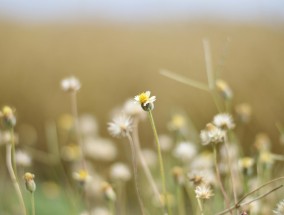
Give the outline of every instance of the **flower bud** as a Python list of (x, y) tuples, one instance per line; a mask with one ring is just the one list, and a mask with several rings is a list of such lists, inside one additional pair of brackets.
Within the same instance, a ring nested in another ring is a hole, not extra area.
[(0, 111), (0, 117), (2, 118), (2, 122), (3, 126), (9, 129), (14, 127), (16, 124), (16, 118), (14, 114), (14, 112), (11, 107), (7, 106), (5, 106), (2, 109), (1, 113)]
[(26, 189), (32, 193), (35, 192), (36, 188), (36, 183), (35, 185), (34, 179), (35, 175), (31, 173), (27, 172), (24, 174), (25, 186), (26, 184)]

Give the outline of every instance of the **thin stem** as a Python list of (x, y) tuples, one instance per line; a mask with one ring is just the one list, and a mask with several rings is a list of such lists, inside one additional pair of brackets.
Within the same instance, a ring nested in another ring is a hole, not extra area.
[(249, 201), (239, 204), (238, 203), (231, 207), (221, 212), (220, 212), (217, 214), (215, 215), (222, 215), (232, 211), (241, 207), (244, 207), (246, 205), (251, 204), (251, 203), (261, 199), (275, 191), (283, 187), (283, 185), (280, 185), (278, 186), (264, 194), (253, 199)]
[(32, 215), (35, 215), (35, 205), (34, 192), (32, 192), (31, 195), (31, 201), (32, 211)]
[(203, 206), (201, 201), (198, 197), (197, 200), (200, 211), (200, 214), (203, 215), (204, 215)]
[(206, 71), (208, 79), (208, 85), (210, 90), (213, 90), (215, 87), (215, 82), (212, 64), (212, 59), (211, 55), (210, 44), (208, 40), (209, 39), (203, 39), (203, 45), (205, 57), (206, 69)]
[(7, 168), (11, 178), (12, 182), (17, 194), (20, 204), (22, 211), (24, 215), (27, 215), (26, 207), (25, 204), (21, 190), (19, 184), (12, 166), (12, 144), (7, 143), (6, 146), (6, 162)]
[(165, 205), (167, 205), (168, 213), (171, 214), (171, 211), (168, 203), (167, 192), (166, 186), (165, 173), (164, 168), (162, 155), (160, 145), (158, 136), (154, 120), (152, 113), (152, 111), (148, 111), (148, 114), (153, 131), (155, 139), (157, 149), (158, 153), (158, 156), (160, 168), (160, 173), (162, 181), (162, 187), (163, 193), (165, 200)]
[(12, 145), (11, 157), (12, 165), (16, 178), (18, 178), (17, 175), (17, 168), (15, 158), (15, 139), (14, 130), (12, 127), (10, 130), (11, 145)]
[(74, 120), (75, 126), (75, 130), (80, 150), (82, 158), (82, 168), (85, 170), (87, 170), (85, 158), (83, 152), (83, 142), (81, 136), (79, 122), (78, 116), (77, 99), (76, 92), (74, 91), (75, 92), (71, 92), (71, 103), (72, 113)]
[(217, 155), (217, 151), (215, 143), (213, 146), (214, 155), (214, 159), (216, 172), (217, 178), (222, 194), (223, 194), (227, 209), (228, 207), (229, 209), (230, 205), (229, 198), (228, 197), (222, 182), (219, 169), (218, 164)]
[(128, 133), (127, 132), (127, 136), (130, 143), (132, 154), (132, 162), (134, 175), (135, 185), (136, 190), (138, 199), (142, 214), (144, 215), (145, 214), (144, 210), (144, 206), (141, 198), (141, 194), (139, 189), (138, 182), (137, 165), (137, 161), (136, 157), (135, 146), (132, 138), (130, 134)]

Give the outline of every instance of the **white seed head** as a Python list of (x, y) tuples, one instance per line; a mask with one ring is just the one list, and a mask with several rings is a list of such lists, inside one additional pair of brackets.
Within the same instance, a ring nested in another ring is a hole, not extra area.
[(171, 137), (167, 136), (169, 135), (163, 134), (161, 135), (159, 135), (159, 141), (161, 149), (161, 150), (166, 152), (170, 151), (173, 145), (173, 141), (172, 141)]
[(274, 211), (273, 209), (273, 213), (279, 215), (284, 215), (284, 200), (281, 200), (277, 205), (275, 209)]
[(206, 128), (200, 132), (201, 143), (204, 145), (208, 145), (210, 143), (215, 143), (215, 144), (223, 142), (225, 138), (225, 132), (221, 129), (210, 123), (209, 122), (206, 126)]
[(230, 130), (234, 128), (235, 126), (234, 121), (233, 123), (233, 119), (231, 115), (226, 113), (222, 113), (220, 114), (216, 114), (218, 115), (214, 116), (213, 120), (213, 124), (218, 127), (222, 129), (227, 130), (227, 129)]
[(147, 116), (147, 115), (143, 109), (141, 109), (141, 105), (138, 104), (138, 102), (136, 102), (131, 99), (127, 100), (124, 104), (123, 109), (122, 109), (124, 113), (132, 117), (137, 117), (141, 119), (145, 119)]
[(84, 114), (79, 117), (79, 122), (80, 130), (81, 134), (85, 136), (90, 135), (96, 135), (98, 132), (98, 123), (96, 119), (93, 115), (89, 114)]
[(209, 199), (214, 195), (212, 190), (211, 190), (210, 186), (205, 184), (201, 184), (200, 186), (197, 186), (195, 190), (196, 198), (200, 199), (205, 200)]
[(17, 150), (15, 154), (15, 160), (17, 164), (18, 165), (23, 167), (27, 167), (31, 165), (32, 161), (32, 160), (31, 156), (26, 153), (26, 152), (21, 150)]

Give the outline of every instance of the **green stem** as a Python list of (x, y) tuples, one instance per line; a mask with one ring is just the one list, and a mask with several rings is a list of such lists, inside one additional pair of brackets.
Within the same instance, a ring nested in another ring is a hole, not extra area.
[(169, 215), (171, 214), (171, 212), (168, 200), (167, 193), (166, 185), (165, 174), (164, 168), (162, 155), (160, 145), (158, 136), (154, 120), (151, 109), (149, 112), (148, 110), (148, 114), (153, 131), (155, 139), (157, 149), (158, 153), (159, 164), (160, 168), (160, 173), (162, 181), (162, 186), (163, 194), (165, 199), (165, 203), (167, 207)]
[(182, 186), (178, 185), (177, 186), (177, 198), (178, 210), (178, 214), (181, 215), (186, 215), (184, 200), (184, 198)]
[(110, 215), (115, 215), (115, 209), (114, 202), (110, 200), (109, 199), (108, 204)]
[(31, 201), (32, 211), (32, 215), (35, 215), (35, 205), (34, 192), (32, 192), (31, 195)]
[(20, 204), (22, 211), (24, 215), (28, 215), (27, 214), (25, 203), (23, 197), (22, 192), (21, 190), (17, 179), (13, 168), (12, 165), (12, 144), (7, 143), (9, 144), (6, 144), (6, 163), (9, 174), (11, 178), (12, 182), (17, 194)]
[(15, 158), (15, 142), (14, 129), (12, 128), (10, 129), (11, 147), (12, 145), (11, 153), (11, 157), (12, 165), (15, 175), (18, 181), (17, 172), (17, 168)]

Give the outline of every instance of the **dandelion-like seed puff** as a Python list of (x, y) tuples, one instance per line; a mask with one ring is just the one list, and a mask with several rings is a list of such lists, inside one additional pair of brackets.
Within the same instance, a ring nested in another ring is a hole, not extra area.
[(112, 122), (108, 123), (108, 130), (111, 135), (115, 137), (124, 137), (132, 131), (132, 120), (130, 117), (123, 114), (119, 115), (118, 115), (113, 118)]

